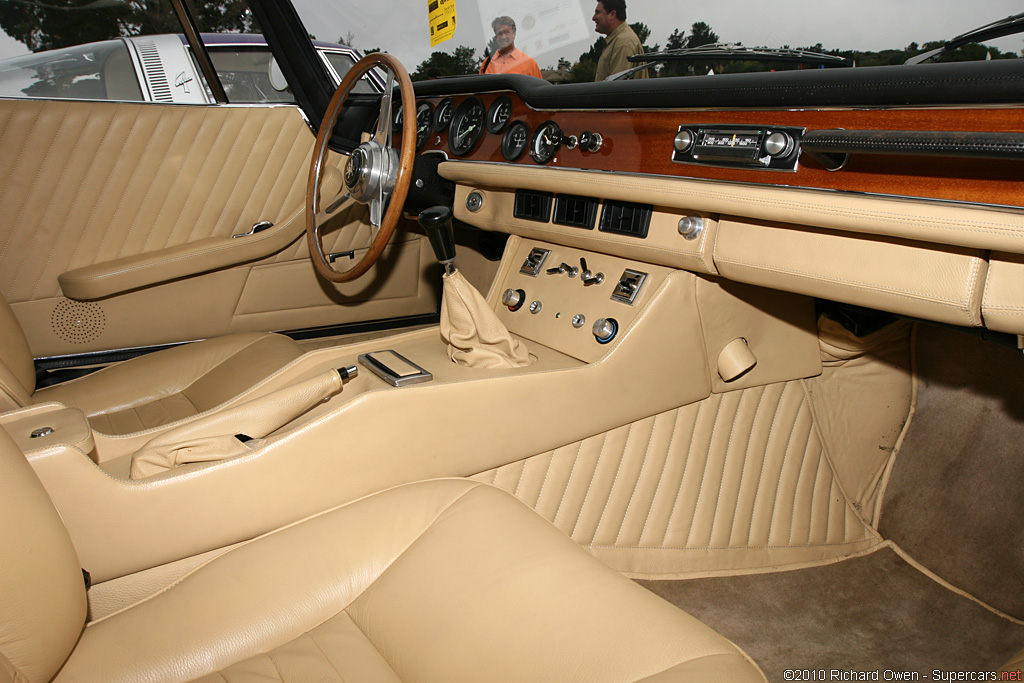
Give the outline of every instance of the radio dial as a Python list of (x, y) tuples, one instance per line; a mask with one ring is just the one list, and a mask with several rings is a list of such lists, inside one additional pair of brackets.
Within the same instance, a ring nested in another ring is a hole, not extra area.
[(689, 150), (693, 143), (694, 139), (692, 132), (686, 129), (681, 129), (674, 138), (674, 148), (677, 152), (684, 153)]
[(772, 157), (780, 158), (788, 156), (792, 151), (794, 143), (792, 138), (788, 133), (777, 131), (770, 134), (766, 139), (764, 143), (765, 152)]

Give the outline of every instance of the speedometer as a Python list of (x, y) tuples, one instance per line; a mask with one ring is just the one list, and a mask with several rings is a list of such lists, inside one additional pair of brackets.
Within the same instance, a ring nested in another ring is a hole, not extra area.
[(508, 123), (511, 118), (512, 112), (512, 103), (511, 98), (507, 95), (499, 95), (492, 103), (488, 112), (487, 123), (487, 131), (493, 134), (500, 133)]
[(456, 156), (461, 156), (470, 152), (479, 141), (484, 131), (485, 121), (485, 110), (482, 101), (474, 96), (463, 101), (456, 110), (452, 117), (448, 139), (450, 152)]

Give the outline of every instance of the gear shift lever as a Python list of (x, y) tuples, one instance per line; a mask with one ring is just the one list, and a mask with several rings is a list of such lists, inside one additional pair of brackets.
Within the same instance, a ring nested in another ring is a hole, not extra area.
[(452, 223), (452, 213), (450, 208), (446, 206), (436, 206), (423, 210), (418, 217), (418, 222), (426, 233), (437, 259), (443, 266), (446, 274), (451, 275), (454, 271), (455, 248)]
[(508, 368), (529, 366), (533, 361), (524, 343), (513, 337), (483, 297), (454, 266), (455, 252), (452, 223), (452, 210), (446, 206), (436, 206), (421, 211), (417, 221), (427, 235), (438, 261), (443, 265), (446, 274), (442, 277), (443, 293), (440, 311), (439, 329), (442, 340), (448, 344), (448, 358), (458, 365), (475, 368)]

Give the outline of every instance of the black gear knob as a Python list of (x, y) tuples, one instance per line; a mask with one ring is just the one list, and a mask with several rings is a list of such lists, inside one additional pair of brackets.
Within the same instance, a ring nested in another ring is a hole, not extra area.
[(418, 216), (418, 222), (427, 235), (437, 259), (449, 273), (453, 269), (452, 264), (455, 257), (455, 248), (452, 223), (452, 210), (446, 206), (435, 206), (423, 210)]

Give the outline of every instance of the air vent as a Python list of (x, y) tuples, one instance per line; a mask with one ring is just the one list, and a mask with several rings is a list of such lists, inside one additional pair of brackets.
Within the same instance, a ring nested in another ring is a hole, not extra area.
[(173, 98), (170, 86), (164, 72), (157, 46), (152, 40), (138, 40), (135, 44), (137, 48), (151, 93), (154, 100), (160, 102), (172, 102)]
[(514, 217), (532, 221), (547, 223), (551, 214), (552, 194), (548, 193), (522, 190), (517, 190), (515, 195), (514, 208)]
[(612, 201), (605, 201), (599, 226), (599, 231), (642, 238), (646, 238), (648, 231), (653, 209), (653, 205), (640, 204)]
[(562, 225), (590, 230), (593, 229), (599, 200), (593, 198), (565, 195), (559, 195), (555, 197), (553, 223)]

